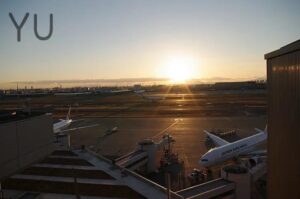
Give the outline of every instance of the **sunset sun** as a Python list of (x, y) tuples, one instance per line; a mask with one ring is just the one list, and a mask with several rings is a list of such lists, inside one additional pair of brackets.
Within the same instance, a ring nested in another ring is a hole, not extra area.
[(183, 57), (171, 57), (166, 60), (166, 61), (163, 72), (165, 77), (166, 77), (173, 83), (184, 83), (192, 78), (193, 78), (195, 65), (195, 60), (191, 59), (193, 58)]

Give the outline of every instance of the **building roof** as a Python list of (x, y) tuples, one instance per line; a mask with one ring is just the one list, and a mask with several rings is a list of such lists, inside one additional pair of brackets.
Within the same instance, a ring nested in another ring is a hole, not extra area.
[(193, 198), (196, 196), (199, 198), (212, 198), (217, 197), (225, 193), (230, 191), (234, 191), (235, 186), (233, 182), (230, 182), (221, 178), (220, 178), (207, 182), (191, 187), (187, 188), (183, 190), (178, 191), (177, 193), (185, 198)]
[(279, 49), (269, 53), (265, 54), (265, 59), (270, 59), (287, 54), (292, 52), (299, 51), (300, 49), (300, 39), (287, 45), (282, 47)]
[[(166, 188), (154, 183), (131, 171), (113, 164), (108, 159), (85, 150), (75, 150), (73, 151), (55, 151), (49, 156), (37, 163), (30, 166), (8, 178), (2, 182), (2, 188), (4, 189), (5, 197), (11, 197), (17, 194), (25, 197), (29, 194), (31, 198), (41, 197), (54, 198), (77, 198), (73, 196), (80, 195), (81, 198), (109, 198), (114, 199), (119, 198), (166, 198)], [(172, 192), (172, 198), (182, 198), (175, 193)], [(36, 194), (31, 196), (32, 193)]]

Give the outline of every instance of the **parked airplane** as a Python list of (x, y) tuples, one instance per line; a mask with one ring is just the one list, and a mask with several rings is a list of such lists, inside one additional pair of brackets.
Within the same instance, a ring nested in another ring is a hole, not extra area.
[(64, 132), (76, 130), (86, 128), (97, 126), (99, 125), (97, 124), (91, 125), (79, 127), (68, 129), (64, 129), (67, 127), (72, 123), (76, 121), (80, 121), (78, 120), (74, 120), (70, 119), (71, 109), (71, 107), (70, 106), (68, 113), (66, 117), (66, 119), (60, 119), (60, 121), (58, 122), (53, 124), (53, 131), (56, 135), (57, 134)]
[(117, 90), (110, 90), (110, 93), (127, 93), (131, 91), (128, 89), (119, 89)]
[(105, 137), (118, 132), (119, 131), (118, 126), (117, 128), (116, 126), (112, 128), (107, 130), (104, 135), (100, 136), (99, 139), (101, 139), (105, 138)]
[(105, 134), (108, 135), (115, 133), (118, 131), (118, 127), (114, 127), (112, 128), (107, 130)]
[(199, 164), (206, 167), (212, 166), (216, 164), (221, 163), (227, 160), (244, 155), (256, 156), (259, 155), (266, 155), (266, 150), (254, 151), (258, 148), (256, 147), (259, 146), (267, 140), (267, 128), (263, 131), (259, 129), (255, 129), (258, 133), (252, 136), (230, 143), (223, 139), (217, 136), (212, 134), (205, 130), (204, 131), (208, 137), (212, 140), (217, 147), (215, 148), (210, 149), (208, 152), (203, 155), (199, 161)]
[(144, 95), (145, 90), (138, 90), (134, 91), (134, 92), (142, 97), (147, 100), (150, 100), (152, 102), (156, 102), (162, 100), (163, 100), (166, 98), (162, 96), (157, 96), (151, 95), (153, 96)]

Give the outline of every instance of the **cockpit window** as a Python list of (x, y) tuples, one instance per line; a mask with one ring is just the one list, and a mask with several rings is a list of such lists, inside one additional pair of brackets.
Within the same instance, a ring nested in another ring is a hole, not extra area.
[(207, 162), (209, 160), (207, 159), (201, 159), (202, 162)]

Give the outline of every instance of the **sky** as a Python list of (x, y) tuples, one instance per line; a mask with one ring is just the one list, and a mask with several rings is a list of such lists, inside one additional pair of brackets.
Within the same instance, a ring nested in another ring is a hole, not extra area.
[[(263, 55), (300, 38), (300, 0), (170, 0), (30, 0), (24, 1), (0, 0), (0, 82), (55, 80), (88, 79), (143, 78), (169, 77), (173, 70), (175, 76), (183, 72), (172, 67), (171, 63), (182, 60), (192, 60), (193, 64), (190, 78), (201, 79), (215, 78), (250, 79), (265, 77), (266, 66)], [(49, 30), (49, 13), (53, 13), (53, 34), (49, 40), (41, 41), (36, 38), (33, 27), (34, 13), (38, 16), (38, 30), (41, 35), (46, 35)], [(21, 31), (21, 41), (17, 42), (17, 31), (9, 17), (10, 11), (14, 16), (18, 24), (28, 11), (29, 16)]]

